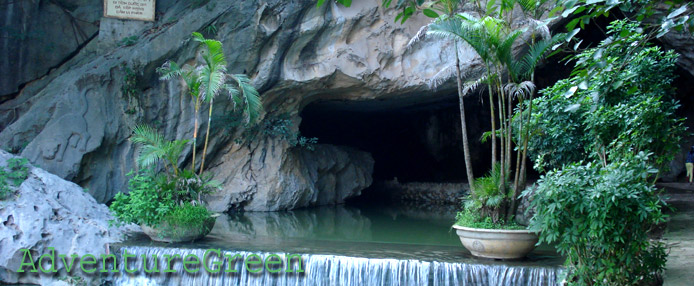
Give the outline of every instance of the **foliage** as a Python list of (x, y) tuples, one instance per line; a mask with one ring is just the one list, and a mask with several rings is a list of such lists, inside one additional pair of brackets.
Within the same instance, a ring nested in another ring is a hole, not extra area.
[(554, 244), (560, 253), (567, 257), (566, 265), (570, 284), (585, 285), (634, 285), (655, 280), (654, 274), (664, 269), (666, 258), (665, 248), (662, 243), (649, 240), (647, 233), (654, 224), (663, 223), (666, 217), (661, 213), (661, 208), (664, 204), (655, 192), (655, 187), (647, 181), (649, 175), (657, 171), (649, 166), (650, 159), (645, 153), (641, 152), (624, 159), (604, 166), (590, 162), (583, 165), (576, 163), (567, 166), (561, 170), (551, 171), (540, 179), (531, 207), (537, 210), (530, 224), (531, 229), (540, 231), (540, 242)]
[(507, 219), (503, 214), (506, 209), (508, 200), (514, 192), (507, 192), (498, 185), (501, 175), (501, 169), (499, 164), (495, 164), (486, 176), (476, 179), (473, 183), (475, 186), (468, 197), (464, 199), (463, 210), (457, 213), (456, 220), (456, 224), (467, 227), (494, 229), (525, 229), (525, 226), (521, 226), (514, 222), (512, 216)]
[(532, 133), (529, 151), (539, 170), (554, 169), (538, 182), (538, 188), (531, 205), (537, 212), (531, 223), (531, 229), (541, 230), (540, 237), (541, 242), (555, 243), (558, 250), (567, 257), (569, 283), (579, 285), (630, 285), (651, 283), (665, 265), (666, 253), (662, 243), (649, 240), (648, 233), (653, 226), (664, 221), (661, 209), (664, 204), (657, 195), (652, 177), (667, 167), (685, 129), (681, 120), (675, 117), (677, 102), (671, 99), (673, 72), (676, 55), (647, 44), (654, 30), (646, 34), (640, 24), (626, 20), (613, 21), (608, 28), (609, 37), (595, 48), (589, 49), (573, 57), (577, 64), (569, 77), (542, 91), (546, 96), (532, 101), (536, 108), (532, 114), (530, 124)]
[(501, 166), (496, 163), (485, 177), (478, 178), (472, 183), (476, 186), (471, 190), (471, 194), (466, 201), (464, 207), (465, 211), (474, 211), (481, 214), (486, 218), (490, 218), (492, 222), (496, 223), (504, 219), (501, 217), (502, 209), (506, 207), (505, 203), (511, 194), (504, 191), (507, 188), (499, 188), (498, 184), (501, 177)]
[(299, 146), (313, 151), (313, 146), (318, 143), (318, 138), (314, 137), (303, 137), (299, 131), (293, 131), (293, 121), (288, 113), (283, 113), (278, 115), (272, 114), (268, 115), (261, 121), (256, 124), (250, 125), (244, 123), (236, 114), (237, 112), (226, 115), (220, 116), (219, 121), (223, 122), (222, 128), (230, 133), (235, 131), (237, 127), (242, 126), (245, 128), (239, 137), (234, 140), (238, 144), (248, 143), (256, 140), (259, 138), (273, 138), (282, 140), (288, 142), (291, 147)]
[[(464, 43), (475, 51), (482, 60), (485, 72), (481, 78), (470, 83), (466, 83), (464, 89), (460, 83), (460, 67), (456, 65), (459, 97), (462, 105), (462, 99), (481, 85), (486, 83), (489, 96), (491, 130), (487, 133), (491, 138), (491, 165), (501, 164), (496, 187), (501, 194), (505, 194), (510, 187), (514, 192), (503, 196), (498, 208), (484, 214), (492, 216), (494, 221), (501, 218), (501, 213), (505, 214), (507, 220), (513, 216), (517, 207), (517, 198), (525, 184), (525, 163), (526, 143), (528, 137), (526, 116), (520, 116), (521, 120), (513, 123), (513, 102), (523, 103), (528, 97), (531, 101), (535, 92), (534, 75), (535, 67), (552, 49), (558, 42), (564, 41), (565, 35), (561, 34), (552, 37), (546, 23), (533, 18), (542, 15), (542, 4), (546, 1), (514, 1), (488, 2), (484, 10), (479, 0), (475, 2), (481, 16), (477, 17), (467, 13), (445, 14), (438, 17), (428, 28), (426, 35)], [(517, 3), (530, 24), (527, 29), (514, 28), (512, 13)], [(525, 37), (530, 38), (527, 51), (518, 55), (513, 52), (516, 41)], [(517, 149), (514, 177), (511, 177), (514, 137), (518, 136), (517, 145), (522, 146)], [(445, 7), (455, 7), (456, 4), (445, 5), (451, 1), (434, 1), (434, 4)], [(465, 127), (463, 108), (461, 108), (461, 120)], [(475, 191), (476, 186), (472, 183), (471, 190)], [(463, 130), (463, 140), (465, 145), (465, 130)], [(525, 109), (522, 104), (519, 109)]]
[(217, 34), (218, 30), (217, 25), (216, 27), (215, 23), (212, 23), (208, 25), (204, 28), (204, 32), (208, 35), (210, 36), (214, 36)]
[(131, 36), (125, 37), (120, 40), (118, 44), (121, 46), (127, 47), (128, 46), (132, 46), (136, 44), (138, 42), (139, 38), (137, 35), (135, 35)]
[(490, 229), (498, 229), (515, 230), (526, 229), (526, 226), (520, 225), (515, 222), (511, 220), (509, 221), (501, 220), (494, 222), (491, 217), (484, 217), (479, 214), (480, 213), (473, 208), (466, 207), (461, 211), (457, 213), (456, 218), (456, 225), (473, 228)]
[[(127, 195), (118, 192), (109, 208), (120, 223), (131, 223), (155, 226), (164, 221), (174, 224), (183, 222), (187, 223), (193, 218), (198, 218), (199, 216), (190, 217), (184, 215), (191, 210), (180, 210), (188, 205), (195, 205), (207, 211), (201, 204), (200, 196), (211, 192), (220, 186), (208, 177), (201, 178), (189, 170), (183, 170), (180, 175), (170, 176), (163, 174), (156, 174), (150, 169), (138, 172), (131, 171), (127, 176), (131, 176), (128, 185), (130, 191)], [(201, 214), (202, 210), (197, 210), (196, 214)], [(185, 218), (185, 221), (178, 221), (179, 218)], [(210, 213), (206, 212), (208, 218)]]
[[(601, 17), (606, 17), (612, 14), (617, 14), (629, 21), (639, 23), (640, 26), (650, 31), (651, 36), (661, 37), (673, 29), (677, 31), (682, 31), (686, 29), (690, 31), (694, 31), (694, 18), (689, 17), (691, 13), (688, 9), (689, 4), (683, 0), (667, 1), (663, 3), (660, 1), (638, 0), (616, 0), (606, 1), (584, 0), (559, 0), (556, 7), (550, 14), (561, 13), (562, 17), (572, 19), (565, 25), (570, 34), (567, 40), (570, 40), (589, 24), (591, 20)], [(578, 48), (579, 42), (573, 49)]]
[(536, 161), (535, 165), (539, 170), (556, 168), (588, 158), (606, 163), (642, 151), (655, 153), (651, 163), (662, 170), (676, 150), (684, 129), (682, 120), (673, 117), (678, 103), (670, 98), (672, 91), (670, 84), (674, 77), (673, 73), (676, 56), (673, 52), (664, 52), (656, 47), (634, 48), (631, 44), (644, 38), (635, 24), (617, 20), (609, 28), (611, 36), (595, 48), (587, 50), (576, 56), (577, 63), (571, 78), (559, 81), (553, 86), (542, 91), (546, 96), (534, 100), (535, 109), (530, 122), (532, 133), (529, 143), (529, 153)]
[(127, 184), (130, 191), (128, 195), (121, 193), (116, 194), (110, 208), (116, 218), (123, 223), (130, 223), (150, 225), (156, 225), (175, 207), (175, 203), (171, 198), (171, 194), (159, 191), (156, 176), (150, 172), (141, 172), (135, 173), (132, 171), (127, 175), (132, 177)]
[(138, 96), (140, 92), (137, 87), (140, 81), (138, 73), (134, 71), (134, 69), (130, 67), (125, 63), (122, 63), (120, 67), (124, 75), (123, 80), (121, 84), (121, 91), (122, 95), (130, 100), (130, 99)]
[(28, 167), (28, 160), (24, 158), (12, 158), (7, 160), (7, 166), (4, 168), (0, 168), (0, 199), (4, 199), (8, 196), (13, 192), (13, 188), (19, 187), (28, 177), (29, 170)]
[[(187, 140), (166, 141), (155, 129), (145, 125), (140, 125), (135, 128), (131, 141), (137, 144), (141, 144), (137, 160), (138, 165), (142, 170), (137, 172), (133, 171), (129, 172), (130, 179), (128, 185), (130, 192), (126, 195), (122, 193), (116, 194), (110, 208), (114, 215), (120, 223), (131, 223), (155, 226), (162, 222), (173, 224), (180, 223), (175, 219), (184, 218), (187, 224), (191, 218), (198, 218), (203, 212), (197, 209), (194, 216), (189, 216), (190, 210), (188, 205), (196, 205), (205, 210), (208, 218), (210, 215), (202, 204), (202, 195), (210, 193), (220, 187), (218, 183), (211, 180), (211, 176), (199, 176), (192, 170), (180, 170), (177, 164)], [(156, 162), (165, 161), (166, 172), (155, 174)]]
[(210, 216), (210, 213), (204, 206), (191, 204), (192, 203), (184, 203), (184, 204), (175, 208), (165, 217), (165, 221), (172, 225), (189, 227), (200, 226), (200, 223), (211, 217)]
[(263, 110), (258, 91), (252, 85), (249, 78), (243, 74), (227, 74), (227, 63), (221, 42), (211, 39), (206, 39), (201, 33), (195, 32), (192, 35), (194, 41), (199, 43), (202, 48), (194, 66), (188, 65), (181, 66), (170, 60), (157, 70), (161, 75), (161, 80), (170, 80), (179, 77), (183, 79), (191, 96), (195, 101), (195, 121), (193, 137), (193, 159), (192, 168), (196, 168), (195, 155), (197, 150), (198, 118), (201, 105), (201, 101), (207, 101), (209, 105), (208, 123), (205, 135), (205, 141), (199, 175), (203, 173), (212, 121), (213, 104), (215, 97), (223, 93), (227, 94), (235, 108), (243, 111), (241, 115), (248, 124), (253, 124)]
[(165, 140), (163, 136), (152, 127), (145, 125), (138, 125), (134, 130), (133, 135), (130, 140), (134, 143), (142, 145), (138, 152), (137, 163), (141, 168), (147, 168), (153, 166), (160, 161), (165, 161), (165, 171), (171, 175), (179, 175), (178, 161), (188, 141), (186, 140), (179, 140), (169, 141)]

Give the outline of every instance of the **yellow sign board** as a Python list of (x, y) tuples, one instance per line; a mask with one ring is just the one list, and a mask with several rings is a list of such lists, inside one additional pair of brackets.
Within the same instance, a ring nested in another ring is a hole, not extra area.
[(155, 0), (104, 0), (104, 17), (149, 21), (154, 21), (155, 15)]

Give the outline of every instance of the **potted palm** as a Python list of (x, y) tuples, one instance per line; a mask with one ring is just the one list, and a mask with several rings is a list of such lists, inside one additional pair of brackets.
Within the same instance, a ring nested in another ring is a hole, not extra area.
[(501, 192), (497, 184), (501, 175), (500, 165), (496, 164), (487, 176), (477, 179), (472, 183), (475, 185), (474, 190), (464, 201), (463, 210), (458, 212), (454, 226), (463, 246), (471, 252), (474, 256), (497, 259), (517, 259), (525, 256), (534, 249), (538, 239), (537, 234), (529, 230), (525, 226), (518, 224), (511, 219), (506, 219), (504, 212), (508, 210), (508, 202), (513, 194), (512, 192), (506, 193)]
[[(166, 242), (175, 242), (192, 241), (203, 237), (209, 233), (214, 225), (216, 215), (208, 211), (201, 199), (202, 195), (218, 189), (219, 185), (208, 176), (200, 176), (189, 170), (178, 169), (177, 162), (188, 140), (178, 140), (170, 141), (164, 140), (163, 136), (147, 125), (142, 125), (135, 128), (131, 141), (140, 145), (139, 154), (137, 161), (140, 171), (130, 171), (129, 187), (130, 191), (127, 195), (120, 193), (116, 195), (110, 208), (118, 220), (123, 223), (132, 223), (139, 224), (143, 230), (152, 240)], [(162, 172), (156, 172), (154, 167), (160, 162), (164, 164)]]
[[(426, 36), (452, 40), (455, 44), (457, 57), (459, 43), (469, 46), (481, 58), (485, 71), (479, 80), (463, 83), (459, 59), (455, 63), (455, 67), (446, 69), (455, 70), (460, 105), (463, 141), (464, 145), (468, 144), (463, 104), (463, 98), (481, 86), (487, 87), (490, 111), (491, 130), (485, 134), (485, 139), (491, 141), (491, 161), (492, 169), (486, 177), (473, 179), (468, 146), (464, 146), (466, 167), (471, 193), (467, 198), (462, 211), (458, 213), (454, 227), (464, 246), (475, 256), (500, 259), (513, 259), (522, 258), (533, 249), (538, 240), (537, 235), (514, 222), (514, 215), (517, 210), (520, 192), (525, 188), (525, 172), (528, 131), (527, 124), (532, 105), (523, 104), (526, 100), (532, 102), (535, 91), (534, 72), (537, 63), (548, 54), (556, 43), (563, 40), (563, 35), (550, 36), (545, 22), (535, 20), (526, 28), (514, 28), (513, 18), (506, 15), (513, 12), (516, 2), (527, 18), (539, 18), (542, 14), (542, 0), (509, 2), (503, 5), (477, 5), (479, 17), (465, 13), (453, 13), (455, 5), (443, 5), (443, 9), (437, 9), (444, 13), (427, 27)], [(516, 57), (514, 48), (521, 39), (526, 41), (527, 49)], [(456, 0), (439, 0), (441, 4), (456, 3)], [(517, 102), (518, 116), (514, 117), (513, 104)], [(513, 161), (514, 145), (516, 154)]]

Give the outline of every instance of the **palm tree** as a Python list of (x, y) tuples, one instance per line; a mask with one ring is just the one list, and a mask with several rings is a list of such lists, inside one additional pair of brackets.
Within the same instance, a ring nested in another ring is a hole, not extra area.
[(202, 102), (209, 102), (208, 122), (205, 136), (205, 140), (199, 172), (201, 176), (204, 168), (209, 140), (214, 100), (217, 95), (226, 92), (236, 108), (243, 108), (247, 123), (253, 123), (263, 109), (256, 89), (252, 86), (248, 77), (243, 74), (227, 74), (227, 62), (223, 52), (222, 43), (216, 40), (208, 39), (198, 32), (194, 32), (191, 37), (204, 48), (200, 51), (200, 56), (196, 58), (196, 66), (186, 65), (182, 67), (172, 61), (166, 62), (158, 71), (161, 75), (161, 80), (169, 80), (176, 77), (183, 79), (188, 89), (189, 94), (195, 99), (195, 117), (193, 139), (192, 162), (191, 170), (195, 171), (196, 161), (197, 141), (199, 130), (199, 114)]
[(178, 160), (188, 141), (186, 140), (177, 140), (171, 141), (165, 140), (163, 136), (153, 128), (147, 125), (137, 125), (133, 131), (133, 135), (130, 139), (131, 142), (142, 145), (138, 152), (137, 163), (140, 168), (146, 168), (154, 165), (160, 161), (165, 161), (165, 169), (167, 174), (175, 176), (179, 175)]
[(199, 75), (194, 67), (187, 65), (180, 67), (175, 61), (167, 61), (162, 67), (157, 69), (157, 72), (160, 73), (160, 80), (170, 80), (175, 77), (179, 77), (184, 80), (190, 96), (194, 98), (195, 102), (194, 126), (192, 156), (192, 161), (191, 170), (195, 173), (197, 144), (197, 140), (199, 125), (199, 112), (201, 105), (201, 99), (199, 95), (200, 81)]
[(227, 74), (227, 62), (223, 52), (222, 43), (216, 40), (206, 39), (200, 33), (194, 32), (193, 39), (201, 44), (205, 49), (201, 52), (203, 61), (195, 68), (198, 74), (199, 88), (199, 95), (203, 101), (208, 101), (209, 105), (208, 124), (205, 136), (205, 140), (200, 170), (201, 175), (203, 171), (206, 157), (212, 119), (212, 112), (215, 97), (225, 91), (234, 104), (234, 108), (243, 108), (247, 123), (253, 123), (262, 110), (262, 105), (257, 90), (251, 85), (250, 80), (245, 74)]
[[(473, 170), (471, 160), (467, 128), (467, 124), (464, 103), (464, 98), (465, 94), (462, 82), (462, 73), (460, 67), (460, 61), (458, 45), (459, 39), (454, 39), (455, 46), (456, 68), (456, 75), (457, 89), (459, 101), (459, 107), (464, 156), (465, 168), (470, 188), (473, 192), (475, 188)], [(435, 3), (438, 5), (431, 7), (444, 14), (427, 27), (427, 29), (431, 29), (431, 27), (436, 27), (436, 25), (446, 25), (453, 16), (458, 7), (459, 0), (442, 0)], [(427, 34), (438, 35), (439, 34), (434, 31), (430, 33), (427, 30)]]
[[(498, 7), (493, 7), (494, 14), (498, 13), (498, 17), (486, 16), (479, 18), (463, 13), (450, 17), (440, 17), (433, 23), (428, 26), (427, 34), (439, 37), (452, 39), (466, 43), (479, 55), (486, 67), (485, 76), (458, 90), (461, 96), (470, 92), (483, 82), (487, 83), (489, 93), (492, 129), (489, 133), (492, 140), (492, 166), (496, 165), (497, 159), (497, 135), (500, 136), (500, 173), (498, 185), (501, 192), (505, 193), (506, 183), (510, 178), (512, 164), (511, 159), (513, 140), (512, 116), (513, 114), (512, 105), (515, 99), (522, 103), (527, 96), (531, 98), (535, 91), (534, 80), (534, 70), (538, 63), (561, 37), (546, 38), (536, 42), (535, 33), (541, 25), (536, 25), (531, 34), (532, 40), (525, 54), (521, 55), (520, 60), (514, 58), (513, 47), (517, 40), (525, 31), (521, 29), (511, 29), (509, 22), (501, 18), (504, 14), (504, 9), (509, 10), (514, 6), (507, 3)], [(517, 206), (516, 199), (525, 181), (524, 171), (525, 155), (527, 151), (527, 131), (524, 126), (525, 120), (521, 117), (519, 133), (523, 144), (519, 151), (516, 161), (514, 184), (514, 193), (507, 216), (513, 215)], [(518, 0), (524, 11), (531, 8), (536, 10), (547, 0)], [(496, 89), (499, 121), (500, 127), (497, 133), (493, 93)], [(505, 85), (503, 75), (507, 76)], [(521, 170), (518, 165), (523, 165)]]

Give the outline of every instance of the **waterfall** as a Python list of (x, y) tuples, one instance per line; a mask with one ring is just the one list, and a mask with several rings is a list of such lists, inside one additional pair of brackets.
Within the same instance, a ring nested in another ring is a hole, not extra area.
[[(285, 253), (276, 253), (233, 251), (221, 251), (221, 255), (210, 255), (206, 261), (202, 261), (209, 250), (198, 249), (140, 246), (122, 246), (118, 251), (120, 255), (118, 265), (119, 273), (113, 273), (114, 285), (273, 285), (281, 286), (290, 285), (347, 285), (424, 285), (445, 286), (488, 285), (501, 286), (524, 285), (558, 285), (556, 280), (562, 268), (554, 266), (527, 266), (517, 263), (509, 265), (492, 262), (486, 264), (481, 260), (479, 264), (452, 262), (424, 261), (413, 259), (372, 258), (321, 254), (301, 254), (301, 261), (294, 259), (279, 265), (268, 266), (258, 273), (252, 273), (245, 268), (243, 260), (223, 259), (227, 257), (248, 257), (255, 255), (265, 259), (274, 254), (277, 262), (292, 255)], [(169, 273), (146, 273), (142, 271), (145, 261), (149, 270), (154, 266), (152, 257), (157, 256), (160, 271), (166, 270), (165, 257), (173, 257), (174, 255), (187, 256), (192, 255), (202, 260), (200, 265), (217, 266), (221, 273), (210, 273), (200, 266), (199, 272), (192, 274), (185, 271), (183, 263), (179, 260), (172, 260), (169, 270), (175, 272)], [(125, 264), (120, 260), (126, 250), (128, 255), (137, 255), (136, 263), (128, 263), (128, 269), (139, 271), (132, 274), (125, 274)], [(280, 271), (272, 274), (267, 270)], [(234, 273), (225, 273), (225, 271), (237, 271)], [(142, 254), (148, 258), (143, 261)], [(256, 267), (249, 270), (261, 269)]]

